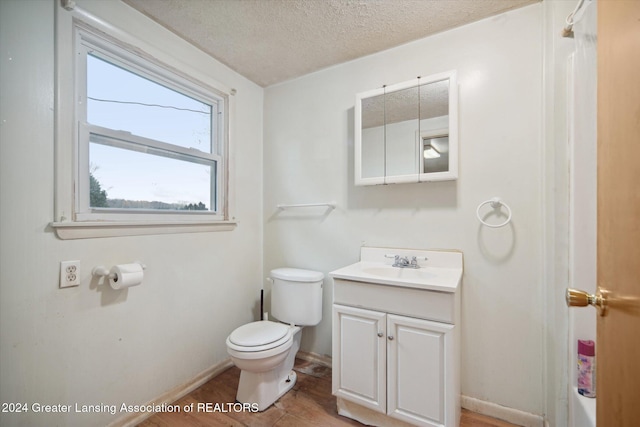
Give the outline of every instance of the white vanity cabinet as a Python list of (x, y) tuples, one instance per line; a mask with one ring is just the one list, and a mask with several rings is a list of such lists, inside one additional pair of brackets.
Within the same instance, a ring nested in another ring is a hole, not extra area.
[[(338, 413), (369, 425), (390, 426), (414, 425), (436, 427), (458, 427), (460, 411), (459, 388), (459, 285), (461, 278), (461, 267), (456, 286), (450, 289), (440, 288), (436, 290), (413, 283), (406, 286), (368, 282), (367, 278), (349, 274), (342, 269), (331, 273), (334, 278), (332, 348), (333, 369), (332, 392), (338, 397)], [(404, 274), (391, 270), (391, 274)]]
[(417, 425), (433, 426), (444, 425), (446, 368), (452, 369), (446, 361), (452, 358), (453, 330), (455, 326), (420, 319), (334, 304), (333, 309), (333, 392), (336, 396), (341, 397), (371, 409)]

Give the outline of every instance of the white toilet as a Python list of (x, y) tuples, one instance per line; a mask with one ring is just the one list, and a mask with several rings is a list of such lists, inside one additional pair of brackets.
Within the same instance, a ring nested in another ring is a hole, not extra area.
[(315, 326), (322, 320), (322, 285), (324, 276), (321, 272), (290, 268), (279, 268), (271, 271), (270, 277), (272, 282), (271, 301), (271, 315), (280, 322), (266, 320), (253, 322), (239, 327), (232, 332), (226, 340), (227, 350), (236, 366), (242, 370), (236, 398), (239, 403), (257, 404), (259, 412), (265, 410), (280, 397), (292, 388), (296, 381), (296, 374), (293, 370), (296, 355), (300, 346), (302, 326)]

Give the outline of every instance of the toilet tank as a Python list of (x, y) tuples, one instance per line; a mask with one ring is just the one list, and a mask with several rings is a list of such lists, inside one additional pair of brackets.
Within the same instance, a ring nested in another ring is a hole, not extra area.
[(290, 268), (279, 268), (271, 271), (270, 276), (273, 282), (271, 294), (271, 315), (281, 322), (303, 326), (317, 325), (322, 320), (322, 295), (323, 273), (309, 270)]

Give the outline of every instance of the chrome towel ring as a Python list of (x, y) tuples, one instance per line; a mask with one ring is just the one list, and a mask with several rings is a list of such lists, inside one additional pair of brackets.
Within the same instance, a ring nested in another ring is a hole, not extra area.
[[(511, 221), (512, 215), (511, 210), (508, 205), (503, 202), (499, 197), (494, 197), (479, 204), (476, 211), (476, 215), (479, 221), (484, 225), (488, 227), (495, 228), (502, 227), (506, 225)], [(480, 215), (480, 211), (484, 205), (488, 205), (486, 204), (490, 204), (493, 209), (497, 211), (504, 207), (507, 212), (507, 218), (504, 222), (497, 224), (490, 224), (484, 221)]]

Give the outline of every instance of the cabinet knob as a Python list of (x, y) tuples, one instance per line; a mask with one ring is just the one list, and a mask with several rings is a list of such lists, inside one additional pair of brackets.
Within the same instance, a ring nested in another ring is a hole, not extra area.
[(392, 336), (388, 336), (388, 340), (390, 340), (390, 341), (394, 339), (394, 337)]
[(383, 333), (382, 332), (378, 332), (377, 335), (379, 337), (383, 337)]

